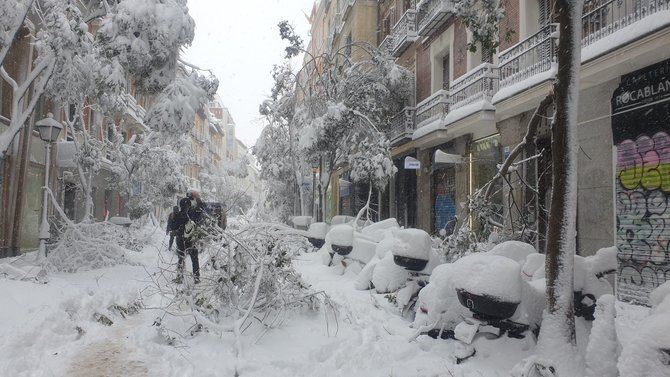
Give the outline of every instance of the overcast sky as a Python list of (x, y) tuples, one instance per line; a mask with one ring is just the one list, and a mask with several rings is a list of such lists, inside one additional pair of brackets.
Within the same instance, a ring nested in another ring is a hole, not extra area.
[(282, 62), (284, 43), (280, 40), (277, 25), (280, 20), (286, 19), (294, 25), (300, 34), (307, 41), (309, 25), (304, 13), (309, 15), (314, 0), (188, 0), (189, 12), (196, 22), (195, 41), (186, 52), (186, 59), (193, 64), (213, 70), (220, 82), (218, 93), (231, 112), (236, 123), (236, 136), (249, 146), (253, 146), (263, 127), (258, 112), (258, 106), (268, 95), (273, 82), (270, 73), (272, 65)]

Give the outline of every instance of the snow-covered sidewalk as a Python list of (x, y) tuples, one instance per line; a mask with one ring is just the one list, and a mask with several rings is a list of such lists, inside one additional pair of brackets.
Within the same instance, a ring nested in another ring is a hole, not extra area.
[[(175, 256), (165, 251), (165, 238), (157, 231), (153, 244), (128, 257), (135, 265), (124, 265), (71, 274), (52, 274), (47, 285), (0, 278), (0, 369), (4, 375), (25, 376), (233, 376), (235, 364), (233, 336), (203, 333), (180, 339), (177, 346), (168, 345), (152, 324), (163, 311), (149, 308), (160, 306), (160, 298), (149, 295), (150, 275), (159, 270), (159, 252), (169, 260)], [(341, 276), (322, 264), (317, 253), (299, 255), (293, 264), (315, 290), (327, 292), (335, 307), (323, 307), (319, 312), (307, 311), (291, 314), (280, 328), (271, 330), (260, 337), (245, 334), (242, 359), (237, 363), (240, 376), (505, 376), (516, 362), (527, 355), (530, 340), (512, 340), (505, 337), (495, 340), (478, 339), (478, 356), (461, 365), (455, 365), (452, 356), (454, 341), (437, 340), (422, 336), (415, 341), (410, 341), (414, 331), (400, 315), (399, 310), (380, 295), (354, 289), (354, 276), (346, 274)], [(113, 305), (129, 306), (141, 297), (146, 308), (135, 314), (122, 314), (112, 309)], [(110, 327), (96, 320), (96, 313), (108, 316), (114, 322)]]

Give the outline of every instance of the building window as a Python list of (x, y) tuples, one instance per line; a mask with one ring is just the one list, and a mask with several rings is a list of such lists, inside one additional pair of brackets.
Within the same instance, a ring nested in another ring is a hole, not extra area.
[(442, 58), (442, 88), (448, 90), (450, 85), (450, 58), (449, 53)]

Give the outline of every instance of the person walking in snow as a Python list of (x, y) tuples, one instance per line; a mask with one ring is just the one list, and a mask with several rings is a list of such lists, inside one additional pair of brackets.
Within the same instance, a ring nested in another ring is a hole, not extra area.
[(200, 280), (198, 251), (194, 243), (193, 236), (197, 222), (191, 216), (196, 217), (198, 214), (197, 201), (194, 208), (191, 198), (187, 197), (180, 200), (179, 205), (179, 211), (175, 216), (175, 223), (178, 260), (177, 271), (177, 276), (174, 281), (180, 284), (183, 280), (183, 273), (186, 254), (188, 254), (191, 260), (194, 279), (196, 285)]
[(175, 224), (175, 220), (176, 216), (179, 212), (179, 207), (174, 205), (173, 210), (173, 211), (169, 214), (167, 222), (166, 231), (166, 235), (168, 234), (170, 235), (169, 242), (168, 250), (172, 250), (172, 247), (177, 234)]

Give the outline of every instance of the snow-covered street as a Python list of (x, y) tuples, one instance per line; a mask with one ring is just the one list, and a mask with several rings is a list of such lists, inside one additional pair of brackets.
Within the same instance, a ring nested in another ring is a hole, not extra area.
[[(151, 308), (159, 299), (146, 295), (150, 281), (149, 274), (157, 271), (160, 252), (166, 254), (166, 240), (160, 230), (154, 234), (154, 243), (131, 257), (134, 266), (124, 265), (71, 274), (52, 274), (47, 284), (0, 279), (0, 290), (8, 293), (0, 296), (0, 368), (6, 376), (233, 376), (235, 362), (233, 340), (204, 333), (184, 338), (175, 346), (168, 345), (152, 325), (160, 310)], [(504, 376), (524, 355), (525, 341), (507, 339), (483, 340), (478, 356), (462, 365), (455, 365), (452, 358), (453, 340), (437, 340), (424, 336), (409, 342), (414, 330), (409, 328), (410, 322), (400, 317), (399, 308), (392, 305), (382, 295), (354, 289), (354, 275), (339, 276), (322, 264), (318, 253), (305, 253), (293, 260), (297, 269), (315, 290), (327, 292), (335, 305), (331, 308), (291, 314), (280, 327), (261, 336), (245, 338), (239, 371), (241, 376)], [(129, 306), (140, 298), (146, 307), (135, 314), (109, 310), (112, 305)], [(103, 314), (114, 322), (109, 326), (96, 321), (97, 313)]]

